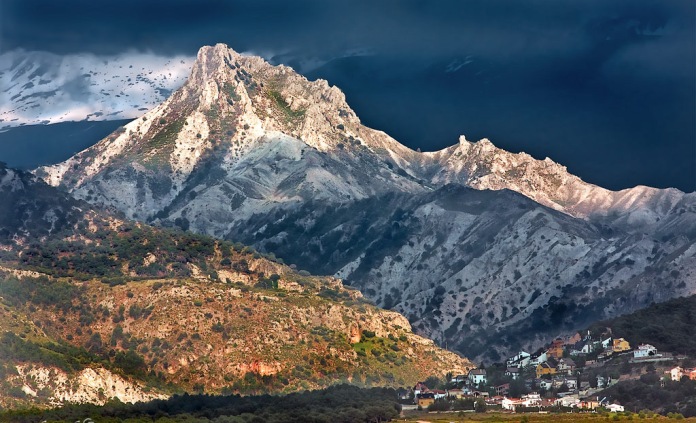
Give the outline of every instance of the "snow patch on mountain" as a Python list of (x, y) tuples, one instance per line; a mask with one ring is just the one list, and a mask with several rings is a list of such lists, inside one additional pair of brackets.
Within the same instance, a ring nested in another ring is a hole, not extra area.
[(153, 53), (125, 52), (117, 55), (103, 56), (86, 53), (61, 56), (47, 52), (15, 50), (0, 54), (0, 129), (25, 125), (42, 124), (88, 120), (97, 121), (135, 118), (164, 101), (174, 91), (183, 85), (189, 74), (195, 58), (181, 55), (172, 57), (161, 56)]

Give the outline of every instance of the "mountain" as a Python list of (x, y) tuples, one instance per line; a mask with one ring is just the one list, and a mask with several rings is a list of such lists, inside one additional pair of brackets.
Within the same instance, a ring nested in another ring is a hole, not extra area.
[(272, 66), (260, 58), (240, 55), (224, 45), (201, 48), (188, 81), (165, 102), (90, 148), (57, 165), (37, 169), (36, 174), (51, 184), (66, 188), (77, 198), (121, 211), (129, 217), (167, 227), (176, 226), (224, 239), (241, 240), (315, 273), (339, 276), (377, 303), (404, 313), (419, 333), (479, 359), (494, 361), (519, 347), (534, 348), (550, 336), (580, 328), (594, 320), (609, 317), (677, 296), (695, 293), (696, 194), (642, 187), (614, 192), (584, 182), (556, 163), (500, 150), (486, 139), (473, 143), (461, 137), (458, 144), (437, 152), (414, 152), (382, 132), (363, 126), (339, 90), (322, 80), (310, 81), (284, 66)]
[(127, 220), (75, 199), (27, 173), (2, 167), (0, 171), (0, 190), (4, 199), (0, 215), (0, 364), (0, 404), (4, 407), (25, 404), (57, 404), (65, 401), (103, 403), (113, 397), (130, 402), (164, 397), (182, 391), (265, 393), (324, 387), (340, 381), (369, 385), (406, 386), (433, 374), (465, 371), (473, 365), (456, 354), (437, 348), (432, 341), (413, 334), (407, 319), (397, 313), (379, 309), (364, 300), (359, 292), (345, 287), (333, 277), (315, 277), (268, 258), (248, 247), (176, 230), (160, 229)]

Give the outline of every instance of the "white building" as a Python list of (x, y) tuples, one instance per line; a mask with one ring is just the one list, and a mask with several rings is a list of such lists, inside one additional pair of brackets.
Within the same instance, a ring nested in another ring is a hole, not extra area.
[(533, 392), (526, 395), (523, 395), (522, 398), (525, 407), (531, 407), (540, 406), (542, 402), (540, 394), (536, 393), (537, 392)]
[(610, 412), (624, 412), (624, 406), (617, 404), (611, 404), (606, 407)]
[(606, 378), (600, 375), (598, 375), (597, 378), (597, 388), (601, 388), (608, 387), (610, 382), (611, 378)]
[(542, 389), (548, 390), (552, 388), (553, 384), (554, 383), (550, 380), (542, 379), (538, 381), (538, 386)]
[(506, 410), (515, 411), (516, 407), (537, 407), (541, 406), (542, 402), (540, 395), (537, 393), (530, 393), (530, 394), (522, 396), (522, 398), (510, 398), (504, 397), (501, 403), (502, 408)]
[(471, 369), (468, 374), (468, 380), (470, 385), (477, 386), (481, 383), (485, 384), (487, 380), (486, 373), (486, 369)]
[(506, 363), (508, 367), (513, 367), (522, 368), (528, 366), (530, 363), (530, 354), (524, 351), (520, 351), (517, 355), (508, 359)]
[(522, 406), (523, 404), (523, 400), (514, 398), (510, 398), (504, 397), (501, 403), (503, 409), (505, 410), (514, 411), (517, 406)]
[(577, 407), (580, 402), (579, 396), (575, 395), (568, 395), (563, 397), (556, 400), (556, 404), (563, 407)]
[(544, 363), (548, 361), (548, 356), (546, 351), (544, 351), (540, 353), (531, 357), (530, 356), (529, 365), (530, 365), (535, 367), (540, 364)]
[(583, 347), (582, 346), (581, 353), (585, 354), (589, 354), (595, 351), (595, 343), (591, 342), (587, 342)]
[(643, 345), (639, 345), (637, 349), (633, 351), (634, 358), (640, 358), (653, 356), (657, 356), (657, 350), (654, 346), (647, 344), (641, 344)]
[(681, 367), (675, 367), (669, 371), (671, 380), (674, 381), (680, 381), (683, 375), (684, 375), (683, 370)]

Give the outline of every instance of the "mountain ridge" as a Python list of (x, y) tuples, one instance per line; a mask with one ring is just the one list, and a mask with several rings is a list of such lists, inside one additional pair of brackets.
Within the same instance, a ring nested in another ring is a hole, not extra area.
[[(550, 303), (565, 307), (580, 303), (588, 315), (608, 317), (672, 295), (693, 293), (696, 287), (692, 278), (696, 235), (696, 196), (673, 189), (663, 190), (641, 187), (615, 192), (586, 183), (549, 159), (537, 160), (524, 153), (515, 154), (499, 149), (486, 139), (472, 143), (461, 137), (458, 144), (436, 152), (420, 153), (403, 146), (383, 132), (363, 126), (338, 89), (323, 81), (310, 81), (285, 66), (272, 66), (260, 58), (240, 55), (223, 44), (201, 49), (188, 82), (160, 106), (62, 164), (38, 169), (35, 173), (53, 185), (65, 187), (77, 198), (122, 211), (129, 217), (166, 226), (176, 226), (225, 239), (241, 239), (264, 251), (279, 253), (286, 261), (307, 266), (310, 271), (340, 275), (381, 305), (389, 305), (406, 314), (419, 332), (468, 352), (471, 347), (460, 342), (483, 324), (499, 329), (512, 328), (538, 313), (542, 321)], [(568, 314), (546, 330), (573, 330), (573, 314)], [(402, 302), (385, 300), (392, 290), (413, 295)], [(507, 346), (497, 347), (497, 354), (517, 347), (523, 340), (513, 335)], [(487, 192), (485, 199), (472, 191), (449, 189), (452, 183)], [(510, 214), (506, 201), (521, 205), (523, 212)], [(437, 285), (450, 292), (457, 300), (445, 300)], [(479, 293), (459, 306), (473, 288)], [(512, 198), (505, 190), (515, 191), (526, 198)], [(380, 198), (394, 198), (387, 210)], [(527, 293), (519, 299), (509, 289)], [(419, 289), (403, 289), (405, 283)]]

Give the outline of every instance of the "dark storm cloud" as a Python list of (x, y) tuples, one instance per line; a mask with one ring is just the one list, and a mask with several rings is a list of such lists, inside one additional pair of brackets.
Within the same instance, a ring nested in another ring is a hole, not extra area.
[(149, 2), (140, 0), (100, 1), (9, 0), (2, 2), (2, 49), (19, 47), (63, 53), (90, 51), (97, 53), (114, 53), (134, 47), (169, 53), (192, 53), (202, 45), (222, 41), (239, 48), (255, 48), (298, 49), (311, 54), (330, 54), (341, 49), (367, 47), (396, 54), (447, 55), (466, 52), (504, 58), (508, 55), (547, 54), (570, 54), (592, 46), (595, 39), (623, 32), (622, 26), (657, 31), (669, 24), (692, 25), (690, 1), (669, 2), (640, 0), (612, 1), (575, 0), (567, 1), (500, 1), (480, 0), (458, 1), (352, 1), (344, 2), (319, 0), (269, 1), (174, 0)]
[[(572, 0), (326, 1), (132, 1), (62, 1), (12, 0), (0, 2), (0, 49), (46, 50), (58, 53), (91, 52), (105, 55), (135, 48), (163, 54), (194, 54), (201, 45), (225, 42), (239, 51), (253, 51), (326, 79), (342, 88), (365, 123), (385, 130), (410, 146), (431, 150), (454, 143), (461, 132), (473, 139), (486, 136), (510, 151), (525, 150), (538, 157), (550, 156), (587, 180), (615, 189), (640, 184), (678, 187), (692, 192), (696, 187), (696, 92), (695, 2), (691, 0)], [(369, 51), (371, 56), (349, 57), (354, 50)]]

